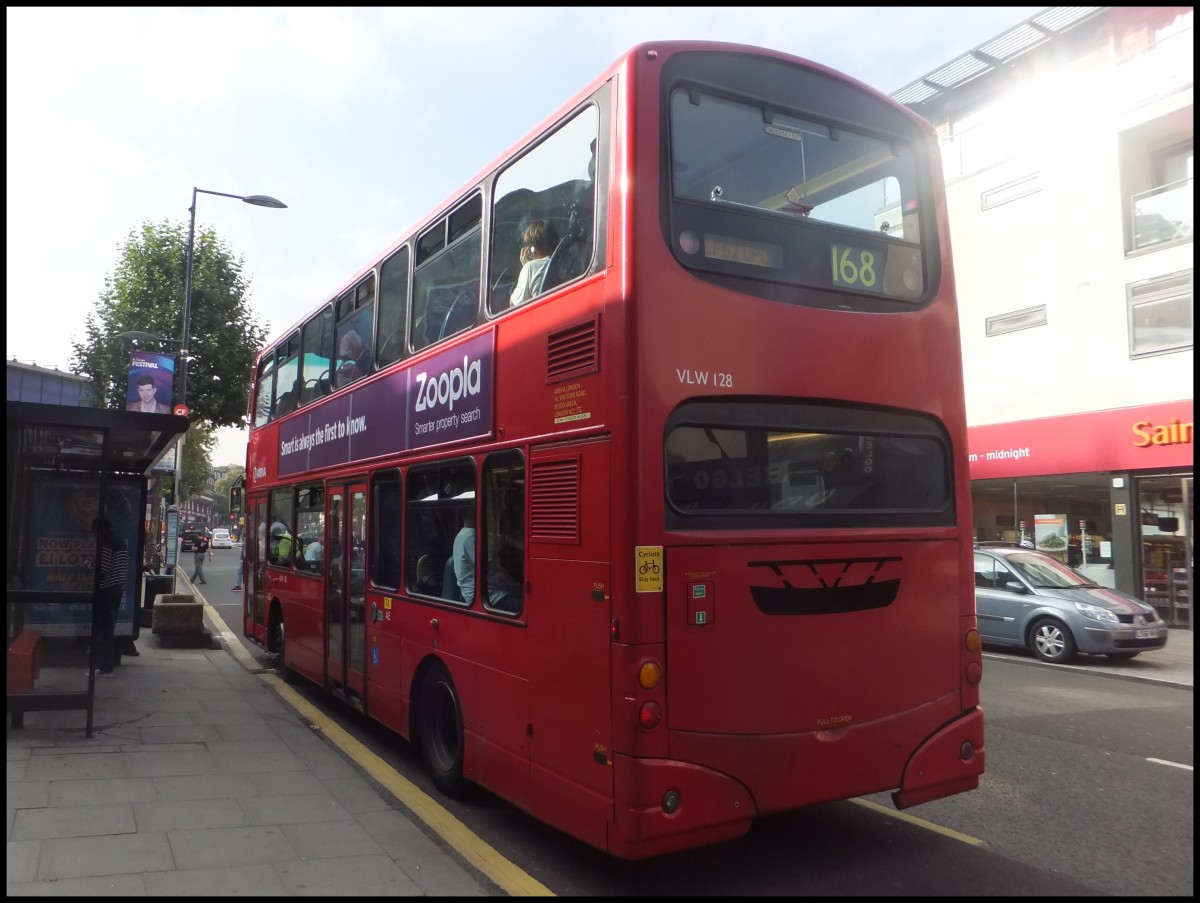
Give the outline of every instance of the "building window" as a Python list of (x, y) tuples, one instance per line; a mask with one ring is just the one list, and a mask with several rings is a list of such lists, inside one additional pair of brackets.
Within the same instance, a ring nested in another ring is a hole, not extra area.
[(1006, 313), (992, 317), (986, 318), (986, 335), (990, 337), (1029, 328), (1046, 325), (1047, 321), (1046, 305), (1042, 305)]
[(1036, 193), (1042, 190), (1039, 173), (1033, 173), (1000, 186), (981, 192), (981, 209), (986, 210)]
[(1131, 358), (1138, 358), (1193, 348), (1193, 270), (1131, 284), (1127, 288), (1128, 326)]
[[(1171, 127), (1183, 128), (1172, 119), (1161, 119), (1122, 134), (1120, 141), (1122, 183), (1126, 196), (1129, 236), (1128, 250), (1134, 252), (1192, 240), (1194, 222), (1192, 184), (1192, 143), (1190, 139), (1165, 144), (1159, 136), (1161, 130), (1166, 130), (1169, 136), (1178, 137)], [(1189, 116), (1185, 127), (1190, 129), (1191, 121)]]

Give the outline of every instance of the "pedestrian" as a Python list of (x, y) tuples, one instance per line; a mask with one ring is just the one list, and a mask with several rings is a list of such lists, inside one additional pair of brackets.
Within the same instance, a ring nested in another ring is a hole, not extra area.
[(245, 558), (245, 541), (242, 545), (237, 578), (236, 585), (232, 587), (232, 591), (239, 591), (243, 589), (244, 570)]
[(98, 677), (112, 677), (116, 663), (116, 645), (115, 631), (117, 618), (128, 579), (129, 559), (126, 543), (115, 534), (106, 516), (96, 517), (93, 526), (99, 533), (98, 558), (98, 588), (93, 607), (93, 642), (89, 672), (94, 670)]
[(206, 556), (211, 562), (212, 556), (208, 537), (206, 531), (200, 531), (195, 538), (193, 547), (194, 559), (194, 572), (191, 578), (192, 583), (207, 584), (203, 571), (203, 566)]

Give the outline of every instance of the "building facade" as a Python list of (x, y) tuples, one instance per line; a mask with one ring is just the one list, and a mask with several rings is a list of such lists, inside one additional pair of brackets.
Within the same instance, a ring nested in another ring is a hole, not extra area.
[(1153, 603), (1171, 625), (1189, 628), (1193, 577), (1193, 9), (1189, 7), (1052, 7), (948, 62), (892, 95), (934, 124), (941, 137), (961, 321), (976, 539), (1030, 540), (1103, 583)]

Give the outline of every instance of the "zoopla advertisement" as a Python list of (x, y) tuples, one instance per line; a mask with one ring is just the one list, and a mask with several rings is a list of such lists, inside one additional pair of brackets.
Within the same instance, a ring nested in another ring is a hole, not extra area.
[(492, 432), (494, 331), (489, 332), (410, 367), (364, 385), (348, 393), (313, 406), (306, 414), (281, 426), (277, 472), (282, 476), (455, 441), (489, 436)]

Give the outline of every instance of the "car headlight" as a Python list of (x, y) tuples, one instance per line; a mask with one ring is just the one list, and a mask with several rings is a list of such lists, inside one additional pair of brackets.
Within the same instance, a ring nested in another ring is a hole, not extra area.
[(1075, 605), (1078, 611), (1086, 617), (1096, 620), (1115, 623), (1120, 623), (1115, 613), (1108, 609), (1088, 603), (1076, 602)]

